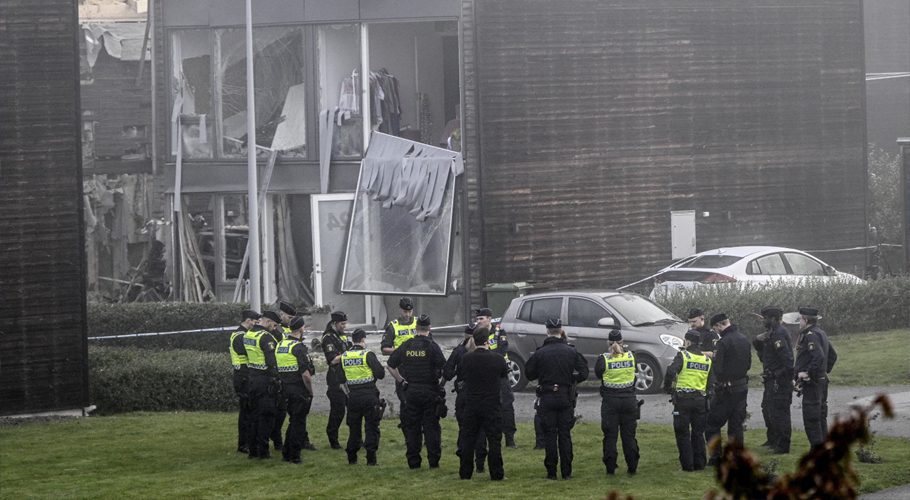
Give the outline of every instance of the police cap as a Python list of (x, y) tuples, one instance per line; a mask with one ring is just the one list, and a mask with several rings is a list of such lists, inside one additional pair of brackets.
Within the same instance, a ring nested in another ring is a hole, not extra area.
[(362, 340), (366, 337), (366, 331), (360, 328), (356, 328), (353, 332), (351, 336), (353, 342), (358, 342)]
[(257, 311), (247, 309), (242, 311), (242, 318), (245, 320), (250, 319), (254, 320), (258, 320), (261, 316)]
[(291, 319), (288, 326), (292, 331), (297, 330), (305, 326), (305, 322), (303, 318), (299, 316), (295, 316), (295, 317)]
[(399, 302), (399, 305), (400, 309), (405, 310), (412, 310), (414, 309), (414, 305), (412, 299), (409, 297), (402, 297)]
[(296, 316), (297, 312), (293, 305), (287, 302), (281, 301), (279, 304), (279, 310), (284, 313), (292, 316)]
[(546, 322), (546, 328), (550, 330), (554, 330), (562, 328), (562, 323), (560, 318), (556, 317), (550, 317)]
[(819, 309), (812, 307), (799, 307), (798, 311), (800, 315), (810, 317), (815, 317), (819, 316)]
[(475, 316), (480, 316), (493, 317), (493, 313), (491, 309), (489, 308), (481, 308), (476, 310), (476, 312)]
[(277, 313), (273, 311), (267, 310), (267, 311), (262, 312), (261, 317), (271, 320), (277, 323), (281, 323), (281, 319), (280, 317)]
[(431, 320), (429, 316), (425, 314), (421, 314), (418, 318), (416, 323), (418, 327), (429, 327), (431, 324)]
[(762, 317), (767, 318), (779, 318), (783, 315), (783, 311), (781, 308), (774, 306), (766, 306), (761, 309), (760, 313)]
[(344, 312), (340, 311), (335, 311), (331, 313), (331, 321), (336, 322), (341, 322), (346, 321), (348, 320), (347, 316)]
[(608, 336), (608, 340), (610, 341), (619, 342), (617, 341), (622, 341), (622, 335), (620, 330), (614, 329), (612, 330), (611, 330)]
[(690, 329), (685, 334), (685, 339), (690, 341), (697, 345), (701, 341), (701, 337), (700, 333), (696, 330)]

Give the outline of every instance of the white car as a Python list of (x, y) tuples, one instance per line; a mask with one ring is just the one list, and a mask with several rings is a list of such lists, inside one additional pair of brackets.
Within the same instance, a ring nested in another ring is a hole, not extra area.
[(738, 246), (705, 251), (683, 259), (660, 271), (654, 275), (654, 287), (650, 295), (652, 299), (681, 291), (690, 290), (703, 286), (726, 284), (735, 286), (740, 285), (796, 284), (806, 280), (836, 280), (846, 283), (863, 283), (863, 279), (848, 273), (839, 272), (831, 266), (805, 252), (796, 249), (767, 246)]

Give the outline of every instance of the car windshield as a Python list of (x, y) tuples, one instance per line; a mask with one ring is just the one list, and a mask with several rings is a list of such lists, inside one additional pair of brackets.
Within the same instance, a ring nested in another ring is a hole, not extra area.
[(623, 294), (603, 296), (605, 302), (609, 305), (619, 314), (634, 326), (643, 326), (672, 323), (682, 321), (670, 312), (662, 307), (641, 296), (634, 294), (623, 293)]
[(731, 265), (742, 259), (742, 256), (724, 255), (704, 255), (695, 258), (678, 267), (720, 269)]

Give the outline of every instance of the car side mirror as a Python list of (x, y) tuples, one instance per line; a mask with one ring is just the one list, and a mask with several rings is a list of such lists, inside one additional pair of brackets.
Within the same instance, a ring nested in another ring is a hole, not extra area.
[(600, 319), (597, 323), (598, 327), (613, 328), (618, 328), (619, 326), (613, 317), (605, 317)]

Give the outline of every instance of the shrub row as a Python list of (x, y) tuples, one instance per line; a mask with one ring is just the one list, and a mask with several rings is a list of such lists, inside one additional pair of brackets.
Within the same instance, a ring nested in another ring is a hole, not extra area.
[(97, 411), (102, 414), (138, 411), (227, 411), (237, 408), (232, 383), (232, 368), (226, 351), (220, 354), (186, 350), (161, 351), (124, 347), (89, 346), (89, 383), (91, 395), (90, 401), (97, 406)]
[(241, 310), (249, 308), (248, 304), (220, 303), (198, 303), (161, 302), (157, 303), (134, 303), (122, 304), (88, 303), (88, 336), (118, 335), (151, 332), (161, 332), (229, 326), (240, 323)]
[(854, 333), (910, 327), (910, 276), (881, 279), (861, 284), (826, 283), (814, 282), (800, 285), (775, 288), (755, 288), (735, 289), (711, 286), (701, 287), (691, 291), (658, 298), (659, 303), (684, 319), (689, 308), (698, 307), (704, 309), (708, 315), (724, 312), (736, 322), (746, 324), (757, 320), (750, 319), (749, 313), (757, 312), (765, 305), (776, 305), (787, 311), (795, 311), (801, 306), (817, 307), (823, 317), (821, 327), (830, 334)]

